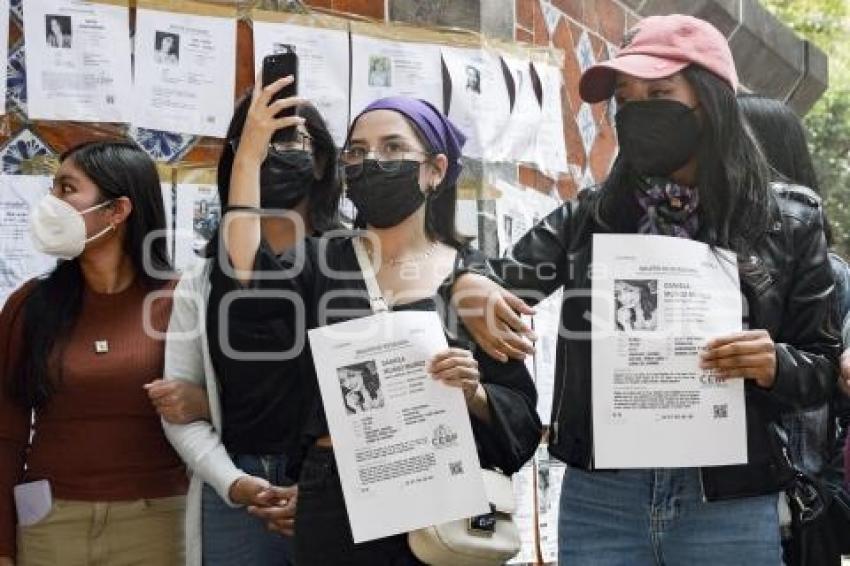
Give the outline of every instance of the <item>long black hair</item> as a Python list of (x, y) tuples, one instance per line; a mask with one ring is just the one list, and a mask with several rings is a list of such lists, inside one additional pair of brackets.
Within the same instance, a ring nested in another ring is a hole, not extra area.
[[(148, 289), (159, 289), (173, 274), (164, 237), (146, 238), (151, 232), (166, 230), (166, 219), (158, 174), (155, 164), (142, 149), (127, 140), (89, 142), (73, 147), (60, 156), (60, 162), (69, 160), (98, 187), (101, 202), (126, 197), (132, 202), (132, 210), (126, 220), (123, 250), (132, 262), (137, 282)], [(15, 378), (11, 383), (13, 397), (27, 407), (43, 407), (61, 382), (62, 374), (61, 359), (65, 341), (78, 318), (85, 284), (79, 262), (77, 258), (59, 262), (55, 269), (35, 284), (24, 305), (24, 352)], [(145, 270), (145, 255), (152, 272)]]
[(771, 167), (779, 174), (781, 179), (805, 186), (819, 193), (819, 186), (809, 150), (804, 129), (799, 118), (790, 107), (776, 99), (754, 94), (740, 94), (738, 100), (741, 110)]
[[(429, 240), (438, 241), (455, 248), (459, 249), (467, 245), (469, 239), (462, 236), (457, 232), (456, 225), (457, 182), (450, 182), (444, 177), (440, 184), (427, 194), (425, 216), (425, 233)], [(409, 125), (426, 152), (433, 155), (441, 153), (428, 140), (415, 122), (402, 114), (399, 114)], [(367, 221), (359, 214), (355, 217), (354, 224), (355, 228), (365, 228)], [(349, 137), (353, 130), (356, 121), (349, 127)]]
[[(800, 119), (789, 106), (778, 100), (755, 94), (740, 94), (738, 100), (741, 110), (762, 150), (772, 170), (775, 179), (808, 187), (820, 195), (819, 184), (807, 142), (805, 131)], [(828, 245), (833, 243), (831, 225), (824, 217), (824, 230)]]
[[(338, 150), (323, 118), (317, 109), (311, 103), (301, 103), (296, 108), (296, 115), (305, 118), (305, 126), (312, 140), (313, 158), (322, 164), (321, 176), (315, 182), (308, 195), (308, 218), (313, 230), (320, 233), (339, 228), (339, 204), (342, 190), (338, 175)], [(231, 178), (235, 154), (235, 149), (242, 134), (251, 102), (251, 94), (247, 93), (237, 104), (226, 134), (226, 140), (219, 159), (217, 169), (218, 196), (223, 210), (228, 204)], [(217, 228), (204, 253), (208, 257), (216, 257), (219, 249), (219, 231)]]
[[(769, 228), (776, 209), (775, 199), (770, 188), (770, 169), (760, 148), (750, 133), (740, 110), (735, 93), (726, 82), (713, 73), (698, 66), (690, 65), (682, 73), (696, 93), (702, 114), (701, 134), (696, 156), (696, 185), (700, 191), (700, 205), (698, 211), (700, 223), (700, 238), (710, 244), (731, 249), (744, 257), (749, 257), (751, 251), (764, 237)], [(621, 231), (629, 231), (635, 228), (634, 208), (624, 204), (632, 202), (636, 174), (619, 155), (607, 180), (603, 182), (596, 198), (593, 213), (597, 223)]]

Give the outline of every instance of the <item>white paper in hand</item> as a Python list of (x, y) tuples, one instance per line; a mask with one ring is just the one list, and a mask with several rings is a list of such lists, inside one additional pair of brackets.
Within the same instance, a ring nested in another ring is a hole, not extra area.
[(17, 513), (18, 525), (24, 527), (33, 525), (44, 519), (50, 512), (53, 504), (50, 483), (46, 480), (39, 480), (37, 481), (16, 485), (13, 489), (14, 497)]
[(437, 353), (448, 347), (439, 316), (433, 312), (399, 312), (379, 314), (310, 330), (309, 338), (354, 540), (357, 543), (490, 512), (484, 486), (467, 407), (460, 390), (435, 381), (426, 371), (427, 362)]

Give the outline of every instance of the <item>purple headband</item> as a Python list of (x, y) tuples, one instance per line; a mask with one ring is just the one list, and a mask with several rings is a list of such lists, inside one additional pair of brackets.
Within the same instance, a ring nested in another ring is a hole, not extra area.
[(418, 99), (400, 96), (393, 96), (379, 99), (370, 104), (352, 120), (349, 135), (358, 119), (365, 113), (375, 110), (393, 110), (405, 116), (415, 124), (418, 130), (427, 140), (435, 152), (446, 155), (448, 162), (444, 183), (454, 184), (459, 176), (462, 168), (461, 156), (466, 137), (445, 115), (428, 102)]

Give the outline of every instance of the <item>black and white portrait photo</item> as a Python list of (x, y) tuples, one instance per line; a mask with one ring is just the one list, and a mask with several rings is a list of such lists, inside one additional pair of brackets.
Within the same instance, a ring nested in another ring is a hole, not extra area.
[(503, 215), (503, 225), (504, 237), (506, 241), (509, 245), (513, 243), (514, 239), (513, 230), (513, 218), (509, 215)]
[(180, 36), (174, 33), (158, 31), (155, 34), (155, 44), (154, 59), (157, 64), (166, 65), (177, 65), (179, 62), (180, 40)]
[(370, 56), (369, 61), (368, 84), (373, 87), (388, 87), (392, 86), (391, 73), (391, 62), (389, 58), (384, 56)]
[(384, 407), (384, 398), (381, 389), (381, 384), (374, 360), (337, 368), (337, 373), (344, 403), (347, 414), (352, 415), (360, 414)]
[(658, 280), (616, 280), (614, 285), (615, 291), (615, 303), (616, 327), (618, 331), (653, 331), (658, 329), (657, 313), (658, 309)]
[(201, 256), (209, 240), (213, 235), (218, 227), (221, 216), (221, 207), (217, 195), (208, 197), (198, 195), (193, 206), (193, 231), (194, 235), (192, 247), (194, 252), (197, 256)]
[(466, 72), (466, 89), (477, 94), (481, 94), (481, 83), (480, 70), (474, 66), (470, 65), (465, 66)]
[(52, 48), (69, 49), (72, 45), (72, 22), (70, 16), (48, 14), (45, 16), (46, 32), (46, 41), (48, 46)]

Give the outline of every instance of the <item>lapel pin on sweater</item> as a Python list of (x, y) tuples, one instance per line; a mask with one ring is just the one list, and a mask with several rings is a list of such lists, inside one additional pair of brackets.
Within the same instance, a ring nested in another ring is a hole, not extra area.
[(94, 347), (95, 353), (100, 354), (104, 354), (109, 352), (109, 344), (107, 340), (94, 340)]

